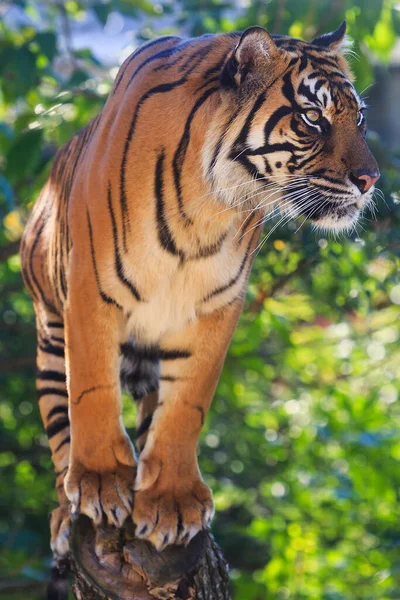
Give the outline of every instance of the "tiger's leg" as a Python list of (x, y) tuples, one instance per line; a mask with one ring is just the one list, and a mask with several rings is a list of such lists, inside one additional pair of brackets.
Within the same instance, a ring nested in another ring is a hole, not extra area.
[(126, 433), (122, 422), (121, 411), (119, 369), (120, 365), (119, 346), (123, 324), (122, 313), (115, 304), (106, 302), (98, 290), (94, 272), (82, 262), (71, 261), (67, 307), (65, 311), (66, 352), (69, 386), (71, 433), (71, 447), (69, 467), (65, 483), (66, 493), (72, 505), (71, 511), (85, 513), (98, 525), (105, 514), (110, 524), (120, 526), (131, 512), (132, 504), (135, 459), (133, 447)]
[(203, 482), (199, 471), (196, 454), (199, 434), (214, 393), (228, 345), (242, 307), (242, 302), (238, 301), (221, 311), (203, 317), (180, 333), (168, 339), (168, 344), (158, 351), (162, 359), (158, 405), (153, 415), (145, 446), (140, 456), (135, 487), (135, 500), (133, 519), (137, 526), (136, 535), (149, 540), (160, 550), (170, 543), (188, 543), (196, 533), (210, 521), (213, 513), (212, 493)]
[(64, 328), (62, 320), (58, 316), (50, 314), (40, 306), (35, 305), (38, 341), (37, 346), (37, 377), (36, 381), (39, 398), (39, 407), (48, 438), (56, 474), (56, 488), (60, 505), (51, 514), (51, 546), (54, 553), (59, 559), (68, 553), (69, 519), (69, 504), (64, 489), (64, 478), (67, 471), (69, 458), (70, 432), (68, 413), (68, 396), (66, 386), (64, 351)]

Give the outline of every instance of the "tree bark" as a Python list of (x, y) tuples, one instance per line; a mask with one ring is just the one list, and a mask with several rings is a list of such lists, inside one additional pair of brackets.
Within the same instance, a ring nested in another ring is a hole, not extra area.
[(71, 541), (71, 563), (73, 574), (73, 590), (76, 600), (230, 600), (228, 573), (228, 568), (219, 548), (208, 531), (200, 532), (187, 547), (179, 546), (170, 546), (160, 553), (148, 542), (134, 538), (134, 525), (128, 524), (120, 531), (110, 527), (94, 529), (90, 520), (85, 517), (80, 517), (72, 526)]

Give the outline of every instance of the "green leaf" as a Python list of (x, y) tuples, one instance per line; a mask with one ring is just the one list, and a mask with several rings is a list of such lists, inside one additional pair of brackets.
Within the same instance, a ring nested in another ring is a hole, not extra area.
[(43, 133), (41, 129), (33, 129), (19, 136), (11, 147), (7, 155), (6, 174), (9, 180), (13, 183), (20, 183), (28, 175), (33, 173), (41, 157), (41, 148)]
[(39, 82), (39, 77), (36, 65), (36, 56), (25, 46), (18, 48), (6, 47), (0, 51), (0, 82), (5, 99), (9, 102), (11, 102), (24, 95)]
[(49, 61), (52, 61), (57, 52), (57, 39), (55, 34), (50, 32), (43, 32), (36, 35), (32, 41), (37, 42), (40, 48), (41, 53), (42, 53), (47, 57)]

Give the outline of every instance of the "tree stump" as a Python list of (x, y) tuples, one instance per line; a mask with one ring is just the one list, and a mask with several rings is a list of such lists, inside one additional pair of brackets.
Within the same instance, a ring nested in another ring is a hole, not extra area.
[(187, 546), (170, 546), (158, 553), (150, 543), (135, 538), (133, 523), (128, 523), (121, 531), (111, 527), (94, 527), (88, 518), (81, 516), (73, 523), (70, 542), (71, 550), (71, 563), (73, 574), (73, 590), (76, 600), (230, 600), (228, 574), (228, 568), (220, 550), (209, 531), (200, 532)]

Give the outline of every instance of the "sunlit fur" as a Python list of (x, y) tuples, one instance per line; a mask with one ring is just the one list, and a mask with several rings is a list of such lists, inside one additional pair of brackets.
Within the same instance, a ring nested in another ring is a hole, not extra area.
[[(119, 528), (127, 517), (134, 518), (137, 536), (150, 540), (159, 550), (172, 543), (187, 543), (210, 521), (213, 511), (212, 497), (199, 472), (196, 455), (198, 437), (212, 399), (230, 340), (242, 309), (248, 278), (263, 226), (278, 205), (282, 214), (268, 235), (288, 219), (303, 214), (319, 226), (340, 229), (351, 226), (370, 199), (372, 191), (362, 195), (349, 179), (349, 172), (377, 169), (364, 141), (365, 126), (359, 113), (361, 102), (350, 83), (351, 73), (341, 53), (345, 27), (311, 44), (285, 38), (273, 38), (259, 27), (245, 32), (187, 40), (171, 36), (150, 42), (124, 61), (104, 110), (57, 153), (48, 179), (32, 211), (21, 245), (23, 278), (34, 302), (38, 330), (37, 381), (41, 412), (55, 466), (59, 505), (51, 520), (52, 548), (61, 557), (68, 551), (69, 511), (86, 513), (97, 525), (105, 519)], [(138, 403), (137, 447), (141, 451), (139, 463), (121, 420), (120, 384), (126, 386)], [(311, 126), (304, 109), (317, 106), (329, 131)]]

